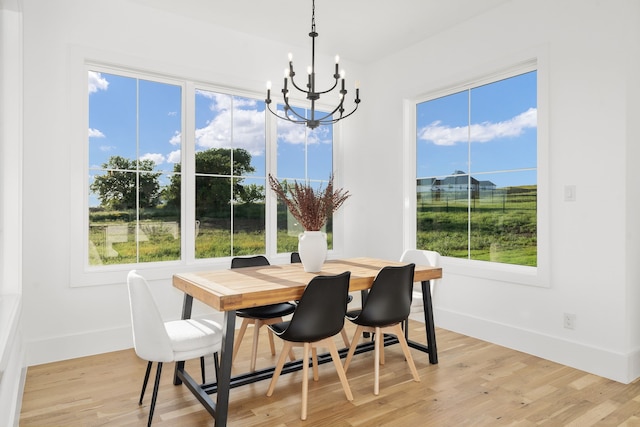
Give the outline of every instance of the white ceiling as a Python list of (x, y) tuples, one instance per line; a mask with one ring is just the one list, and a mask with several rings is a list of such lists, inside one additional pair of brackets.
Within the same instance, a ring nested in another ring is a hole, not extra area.
[[(368, 63), (420, 41), (430, 36), (487, 11), (511, 0), (316, 0), (316, 30), (319, 35), (316, 41), (317, 52), (333, 55), (340, 54), (343, 58), (363, 63)], [(310, 43), (308, 35), (311, 28), (311, 0), (128, 0), (135, 3), (164, 10), (182, 16), (207, 22), (294, 46), (303, 46)]]

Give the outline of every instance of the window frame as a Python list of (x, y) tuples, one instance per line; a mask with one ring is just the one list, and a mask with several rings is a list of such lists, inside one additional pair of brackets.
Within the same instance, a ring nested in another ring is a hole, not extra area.
[[(212, 269), (228, 268), (231, 257), (205, 258), (195, 258), (195, 233), (186, 233), (195, 222), (195, 193), (186, 189), (195, 187), (195, 134), (191, 130), (195, 128), (195, 103), (189, 101), (195, 98), (195, 90), (205, 90), (260, 100), (264, 97), (263, 93), (213, 83), (190, 77), (183, 69), (180, 73), (161, 73), (150, 71), (148, 66), (122, 65), (124, 61), (107, 61), (93, 58), (81, 49), (72, 49), (71, 57), (72, 69), (69, 78), (69, 101), (71, 113), (70, 132), (75, 143), (70, 146), (69, 165), (83, 164), (81, 168), (72, 168), (70, 183), (71, 194), (83, 194), (79, 198), (71, 197), (69, 225), (70, 246), (78, 249), (71, 251), (69, 287), (80, 287), (123, 283), (129, 270), (136, 269), (144, 272), (149, 280), (170, 279), (174, 273)], [(89, 114), (88, 90), (88, 71), (95, 71), (179, 85), (182, 89), (182, 121), (183, 131), (181, 145), (182, 180), (181, 217), (181, 256), (179, 260), (95, 266), (89, 264), (89, 215), (89, 167), (87, 130)], [(276, 196), (269, 187), (265, 177), (265, 235), (266, 255), (275, 264), (289, 261), (289, 253), (277, 253), (276, 237), (277, 233)], [(267, 174), (277, 171), (277, 153), (276, 118), (265, 109), (265, 168)], [(334, 171), (337, 165), (336, 154), (340, 145), (340, 130), (338, 125), (333, 125), (332, 162)], [(341, 251), (343, 238), (334, 239), (332, 254)], [(334, 219), (334, 230), (342, 230), (341, 215)], [(317, 108), (329, 108), (322, 104)], [(158, 69), (164, 65), (158, 64)]]
[(441, 260), (442, 267), (447, 269), (447, 275), (457, 275), (523, 285), (542, 287), (549, 287), (550, 258), (549, 225), (549, 198), (550, 192), (548, 176), (549, 152), (548, 123), (548, 65), (546, 49), (537, 49), (534, 54), (528, 53), (520, 60), (514, 60), (510, 63), (486, 72), (481, 75), (469, 76), (454, 84), (442, 85), (440, 89), (432, 90), (403, 101), (404, 167), (404, 209), (403, 248), (416, 248), (417, 207), (416, 160), (416, 146), (417, 136), (416, 119), (417, 105), (422, 102), (476, 87), (535, 70), (537, 74), (537, 111), (538, 115), (537, 164), (537, 195), (538, 199), (537, 220), (537, 266), (533, 267), (443, 256)]

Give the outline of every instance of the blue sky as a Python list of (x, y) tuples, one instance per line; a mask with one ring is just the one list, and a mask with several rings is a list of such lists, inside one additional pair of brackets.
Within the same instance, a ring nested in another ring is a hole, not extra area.
[(498, 186), (536, 184), (536, 172), (531, 170), (537, 163), (537, 105), (536, 72), (529, 73), (421, 103), (417, 107), (417, 155), (416, 164), (418, 177), (445, 177), (457, 170), (468, 173), (480, 180), (490, 180)]
[[(167, 184), (169, 174), (181, 157), (182, 129), (181, 86), (143, 80), (103, 73), (89, 72), (88, 79), (89, 101), (89, 165), (91, 169), (99, 169), (112, 156), (118, 155), (131, 159), (150, 159), (154, 161), (157, 171), (165, 172), (160, 183)], [(264, 101), (201, 90), (197, 90), (195, 98), (195, 142), (197, 151), (213, 148), (243, 148), (251, 153), (255, 179), (246, 179), (247, 183), (265, 184), (266, 169), (265, 136), (265, 106)], [(332, 128), (324, 126), (311, 130), (303, 126), (278, 119), (277, 124), (278, 149), (277, 154), (277, 176), (293, 180), (327, 180), (332, 170)], [(92, 195), (91, 206), (98, 205), (97, 200)]]
[[(526, 170), (536, 167), (537, 128), (536, 73), (531, 72), (519, 76), (418, 104), (417, 110), (417, 153), (416, 164), (418, 177), (444, 177), (457, 170), (468, 172), (479, 179), (492, 181), (499, 186), (536, 184), (536, 171)], [(118, 155), (131, 159), (150, 159), (155, 162), (157, 171), (164, 172), (161, 183), (166, 184), (175, 164), (180, 161), (182, 137), (182, 88), (176, 85), (89, 71), (89, 164), (92, 169), (99, 168), (111, 156)], [(266, 166), (264, 101), (197, 89), (195, 99), (195, 142), (197, 151), (213, 148), (244, 148), (251, 153), (255, 179), (247, 179), (248, 183), (265, 184)], [(277, 176), (291, 180), (326, 180), (332, 171), (332, 128), (324, 125), (312, 130), (304, 126), (277, 120)], [(91, 205), (98, 205), (97, 200), (92, 196)], [(471, 151), (471, 164), (467, 158)]]

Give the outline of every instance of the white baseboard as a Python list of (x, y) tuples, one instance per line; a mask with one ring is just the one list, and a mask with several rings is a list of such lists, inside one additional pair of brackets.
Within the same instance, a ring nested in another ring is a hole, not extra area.
[(435, 308), (434, 313), (435, 321), (437, 327), (449, 330), (529, 354), (619, 382), (628, 384), (640, 376), (640, 350), (625, 354), (570, 341), (556, 336), (545, 335), (535, 331), (527, 330), (459, 313)]
[(132, 334), (130, 326), (126, 326), (117, 328), (97, 331), (93, 331), (81, 334), (69, 335), (55, 337), (27, 342), (27, 365), (30, 366), (104, 353), (126, 349), (133, 347)]

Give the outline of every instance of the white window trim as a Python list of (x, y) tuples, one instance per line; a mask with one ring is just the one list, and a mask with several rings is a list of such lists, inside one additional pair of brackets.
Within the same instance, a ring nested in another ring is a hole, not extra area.
[(416, 105), (425, 100), (452, 93), (530, 71), (537, 70), (537, 101), (538, 115), (537, 144), (537, 189), (538, 199), (537, 222), (537, 267), (522, 266), (492, 262), (457, 258), (442, 256), (441, 266), (451, 275), (460, 275), (509, 283), (549, 288), (551, 263), (550, 251), (549, 154), (549, 77), (548, 50), (546, 46), (540, 46), (526, 52), (522, 52), (494, 68), (494, 72), (485, 73), (482, 77), (470, 76), (461, 83), (455, 84), (408, 99), (403, 100), (403, 134), (404, 148), (403, 169), (404, 173), (403, 242), (405, 249), (416, 248), (416, 229), (417, 225), (416, 212)]
[[(195, 235), (184, 232), (191, 226), (195, 227), (195, 204), (192, 199), (195, 195), (185, 189), (195, 186), (195, 175), (190, 173), (195, 167), (193, 136), (191, 132), (185, 132), (181, 146), (182, 164), (182, 194), (190, 194), (182, 197), (181, 206), (182, 227), (180, 260), (103, 266), (90, 266), (88, 259), (88, 225), (89, 185), (87, 177), (89, 172), (87, 135), (88, 117), (87, 76), (90, 69), (139, 78), (148, 78), (182, 86), (184, 129), (191, 129), (196, 125), (187, 121), (194, 120), (195, 114), (187, 114), (189, 109), (196, 108), (183, 100), (195, 93), (195, 88), (259, 99), (265, 94), (237, 88), (237, 82), (233, 86), (224, 86), (205, 82), (199, 78), (194, 78), (182, 67), (162, 73), (147, 70), (166, 70), (167, 64), (148, 64), (147, 61), (102, 51), (98, 52), (78, 46), (71, 46), (69, 54), (69, 69), (68, 86), (70, 118), (69, 135), (74, 144), (70, 144), (69, 161), (70, 165), (83, 165), (71, 168), (69, 188), (71, 195), (83, 195), (70, 198), (69, 219), (69, 287), (81, 287), (120, 284), (126, 283), (126, 274), (133, 269), (142, 271), (149, 280), (169, 280), (175, 273), (222, 269), (229, 268), (231, 257), (196, 259), (194, 251), (187, 248), (195, 248)], [(266, 255), (273, 264), (289, 263), (289, 254), (277, 254), (276, 237), (277, 218), (275, 211), (276, 196), (265, 181), (266, 196), (265, 205)], [(343, 215), (336, 213), (333, 220), (334, 228), (333, 249), (329, 251), (329, 257), (334, 257), (343, 251)], [(277, 144), (267, 142), (266, 172), (276, 171)], [(333, 157), (334, 173), (339, 164), (337, 156), (340, 145), (340, 124), (335, 124), (333, 131)], [(267, 140), (276, 141), (276, 117), (266, 111), (266, 130)], [(318, 105), (320, 109), (330, 106)], [(335, 183), (340, 184), (338, 175)]]

